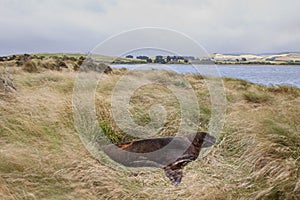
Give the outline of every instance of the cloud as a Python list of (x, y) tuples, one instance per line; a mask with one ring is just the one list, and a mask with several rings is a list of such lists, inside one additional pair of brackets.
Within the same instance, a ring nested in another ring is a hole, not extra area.
[(63, 52), (86, 52), (111, 35), (130, 29), (139, 27), (150, 26), (168, 28), (187, 34), (202, 44), (211, 52), (255, 52), (299, 51), (300, 31), (299, 12), (300, 2), (296, 0), (279, 1), (279, 0), (252, 1), (234, 0), (188, 0), (184, 1), (174, 0), (154, 0), (150, 1), (142, 0), (128, 0), (124, 1), (118, 0), (109, 1), (99, 0), (58, 0), (46, 1), (30, 0), (26, 1), (8, 0), (2, 0), (0, 10), (1, 36), (0, 40), (1, 46), (0, 54), (46, 51)]

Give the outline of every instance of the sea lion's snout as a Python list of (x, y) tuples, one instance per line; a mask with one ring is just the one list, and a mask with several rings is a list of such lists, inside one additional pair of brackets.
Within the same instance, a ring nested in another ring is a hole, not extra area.
[(203, 148), (208, 147), (209, 147), (215, 144), (216, 140), (216, 138), (214, 136), (207, 133), (205, 137), (204, 136), (204, 140), (201, 147)]

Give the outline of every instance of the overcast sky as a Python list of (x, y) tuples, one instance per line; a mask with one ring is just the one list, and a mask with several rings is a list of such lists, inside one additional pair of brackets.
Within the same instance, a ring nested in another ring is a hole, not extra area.
[(247, 52), (251, 53), (300, 51), (300, 0), (294, 0), (179, 0), (70, 0), (0, 0), (0, 55), (5, 55), (17, 53), (46, 52), (80, 52), (85, 53), (90, 51), (99, 43), (111, 36), (127, 30), (142, 27), (159, 27), (171, 29), (181, 32), (189, 36), (205, 47), (208, 52), (232, 53)]

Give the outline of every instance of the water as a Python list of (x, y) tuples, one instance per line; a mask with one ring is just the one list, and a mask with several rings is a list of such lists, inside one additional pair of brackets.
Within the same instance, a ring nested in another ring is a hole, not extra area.
[(212, 65), (187, 65), (175, 64), (171, 65), (149, 64), (134, 65), (120, 64), (112, 65), (112, 67), (116, 68), (139, 69), (162, 69), (175, 71), (175, 72), (184, 74), (189, 73), (226, 77), (242, 79), (251, 82), (264, 85), (288, 85), (298, 87), (300, 88), (300, 65), (220, 65), (216, 66)]

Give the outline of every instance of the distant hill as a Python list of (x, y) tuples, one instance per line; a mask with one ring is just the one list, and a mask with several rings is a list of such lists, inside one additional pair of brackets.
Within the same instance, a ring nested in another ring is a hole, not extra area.
[(211, 57), (217, 64), (276, 64), (281, 65), (288, 64), (290, 65), (295, 64), (299, 65), (300, 63), (300, 53), (276, 53), (274, 54), (263, 54), (265, 55), (259, 54), (212, 54)]

